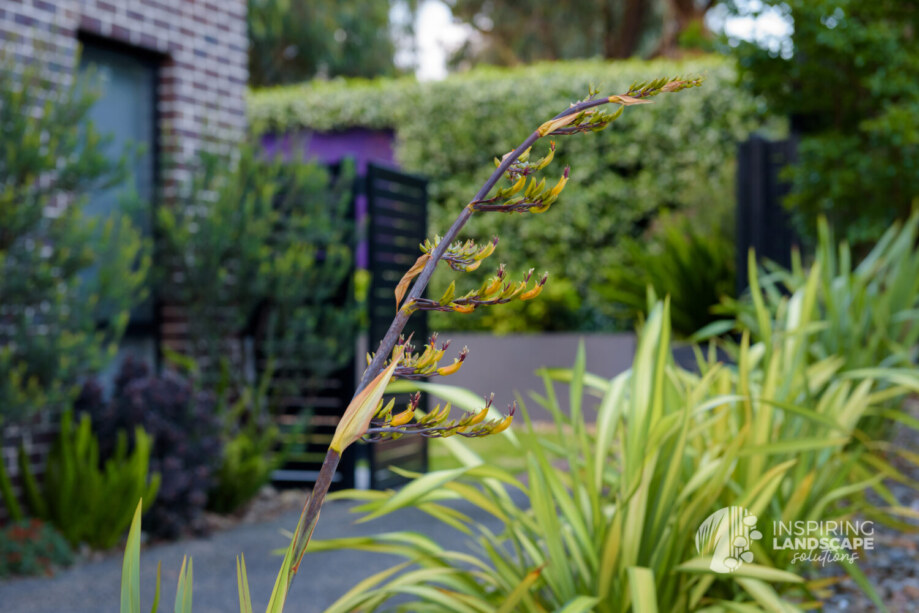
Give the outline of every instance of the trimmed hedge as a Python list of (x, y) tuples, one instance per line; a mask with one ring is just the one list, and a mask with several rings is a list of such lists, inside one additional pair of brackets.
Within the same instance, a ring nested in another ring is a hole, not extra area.
[[(550, 282), (540, 300), (517, 307), (510, 305), (447, 320), (435, 316), (435, 327), (462, 328), (485, 326), (502, 331), (568, 329), (590, 330), (621, 327), (608, 303), (590, 288), (603, 276), (597, 273), (618, 265), (617, 242), (624, 235), (639, 235), (662, 210), (692, 211), (718, 209), (720, 215), (731, 216), (734, 197), (733, 180), (736, 143), (762, 123), (763, 107), (754, 99), (736, 89), (733, 63), (720, 57), (706, 56), (683, 61), (558, 62), (513, 69), (481, 68), (437, 82), (419, 83), (409, 79), (321, 82), (252, 92), (249, 102), (250, 123), (255, 133), (340, 129), (358, 126), (395, 129), (397, 158), (406, 170), (431, 177), (430, 235), (444, 230), (492, 170), (491, 159), (510, 150), (542, 121), (558, 112), (567, 103), (584, 97), (591, 82), (603, 93), (621, 93), (633, 82), (661, 76), (705, 75), (707, 83), (688, 95), (656, 98), (654, 105), (628, 110), (612, 127), (602, 133), (559, 139), (556, 160), (546, 171), (550, 182), (571, 162), (572, 180), (548, 216), (528, 219), (498, 214), (474, 216), (465, 235), (485, 240), (496, 234), (502, 238), (493, 260), (506, 262), (515, 276), (532, 267), (550, 272)], [(439, 270), (429, 294), (438, 295), (449, 281), (450, 274)], [(485, 265), (468, 286), (494, 271)], [(540, 157), (549, 143), (540, 143), (533, 154)], [(460, 279), (458, 292), (467, 285)]]

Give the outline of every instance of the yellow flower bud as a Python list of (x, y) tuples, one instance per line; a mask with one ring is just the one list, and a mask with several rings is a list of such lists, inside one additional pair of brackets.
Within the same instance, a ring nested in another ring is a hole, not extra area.
[(460, 313), (469, 313), (473, 312), (476, 308), (474, 304), (461, 305), (459, 304), (453, 304), (451, 309), (455, 312)]
[(475, 425), (480, 423), (484, 420), (488, 413), (488, 408), (484, 408), (474, 415), (472, 419), (466, 424), (470, 426)]
[(502, 278), (499, 276), (495, 276), (490, 283), (484, 288), (482, 293), (486, 298), (498, 291), (501, 287), (502, 282)]
[(497, 238), (491, 242), (481, 249), (473, 258), (480, 261), (490, 256), (495, 250), (497, 242)]
[(377, 412), (376, 417), (383, 419), (390, 414), (394, 406), (395, 400), (394, 398), (391, 398), (387, 404), (384, 407), (382, 401), (380, 403), (381, 408)]
[(507, 191), (503, 196), (512, 196), (518, 193), (525, 186), (527, 179), (525, 175), (522, 175)]
[(532, 299), (536, 297), (542, 292), (543, 286), (541, 285), (536, 285), (535, 287), (519, 296), (519, 300), (524, 301)]
[(545, 186), (545, 177), (538, 184), (535, 179), (531, 180), (530, 184), (525, 192), (524, 197), (527, 198), (533, 198), (543, 190)]
[(548, 195), (550, 197), (557, 197), (564, 188), (567, 182), (568, 182), (569, 170), (567, 167), (564, 173), (557, 183), (550, 191)]
[(444, 421), (449, 416), (451, 408), (451, 403), (448, 402), (445, 406), (441, 409), (440, 405), (437, 405), (434, 410), (427, 415), (430, 417), (433, 424), (438, 424)]
[(466, 432), (470, 430), (473, 426), (477, 425), (483, 421), (489, 412), (487, 407), (474, 414), (473, 413), (471, 418), (467, 418), (468, 420), (465, 424), (457, 429), (458, 432)]
[(464, 362), (459, 360), (454, 360), (454, 363), (448, 366), (444, 367), (438, 368), (436, 372), (442, 376), (448, 376), (458, 372)]
[(455, 294), (455, 281), (452, 281), (450, 285), (445, 292), (439, 301), (440, 305), (447, 305), (453, 298)]
[(409, 408), (393, 416), (391, 421), (389, 425), (393, 427), (397, 427), (406, 424), (410, 422), (414, 416), (414, 409)]
[(416, 370), (422, 369), (427, 366), (434, 362), (434, 352), (428, 347), (422, 355), (418, 358), (417, 358), (412, 366)]
[(554, 140), (551, 144), (549, 153), (543, 158), (535, 165), (536, 170), (540, 170), (546, 167), (553, 160), (554, 156), (555, 149), (555, 145)]
[(502, 432), (508, 428), (513, 420), (513, 415), (509, 415), (499, 422), (495, 427), (491, 429), (490, 434), (496, 434)]
[(513, 285), (509, 285), (505, 291), (501, 294), (500, 298), (504, 300), (508, 300), (514, 297), (525, 289), (526, 285), (526, 281), (523, 281), (515, 287)]

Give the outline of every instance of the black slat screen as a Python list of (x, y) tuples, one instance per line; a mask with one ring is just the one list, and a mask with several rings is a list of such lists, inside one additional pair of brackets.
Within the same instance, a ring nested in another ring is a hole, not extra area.
[[(421, 254), (418, 246), (426, 239), (427, 217), (427, 181), (386, 167), (369, 164), (365, 183), (369, 216), (368, 235), (368, 259), (371, 276), (370, 291), (368, 298), (369, 320), (369, 347), (374, 352), (385, 334), (395, 314), (394, 290), (401, 278)], [(393, 465), (409, 470), (423, 472), (427, 470), (427, 440), (419, 436), (409, 436), (396, 440), (366, 445), (370, 463), (372, 489), (385, 489), (401, 483), (405, 480), (388, 469)], [(413, 333), (413, 343), (417, 348), (428, 339), (428, 330), (425, 312), (415, 312), (403, 334)], [(408, 403), (408, 395), (396, 397), (396, 410)]]

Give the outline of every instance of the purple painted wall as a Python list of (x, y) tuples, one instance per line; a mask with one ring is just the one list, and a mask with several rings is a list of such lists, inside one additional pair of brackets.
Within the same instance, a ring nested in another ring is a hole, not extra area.
[[(363, 128), (351, 128), (346, 130), (333, 132), (310, 132), (304, 131), (281, 134), (267, 134), (261, 137), (261, 146), (269, 158), (280, 154), (285, 160), (289, 160), (296, 154), (301, 154), (303, 159), (317, 161), (323, 163), (336, 163), (347, 157), (354, 160), (357, 173), (361, 175), (365, 174), (368, 162), (390, 166), (396, 166), (394, 154), (394, 132), (387, 130), (375, 130)], [(358, 244), (356, 256), (356, 263), (359, 268), (368, 268), (367, 242), (362, 236)], [(356, 221), (360, 229), (367, 212), (366, 196), (359, 193), (355, 205)]]
[(308, 132), (304, 131), (281, 134), (266, 134), (261, 139), (261, 144), (265, 152), (270, 155), (282, 154), (288, 160), (295, 150), (302, 152), (304, 159), (313, 159), (326, 163), (338, 162), (346, 156), (354, 159), (359, 173), (364, 173), (368, 161), (391, 166), (395, 165), (393, 148), (394, 132), (387, 130), (375, 130), (363, 128), (352, 128), (347, 130), (332, 132)]

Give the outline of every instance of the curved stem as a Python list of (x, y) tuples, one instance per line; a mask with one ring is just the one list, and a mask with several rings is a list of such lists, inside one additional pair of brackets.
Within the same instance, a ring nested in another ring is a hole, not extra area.
[[(519, 157), (525, 151), (543, 136), (538, 129), (527, 137), (510, 155), (506, 156), (450, 227), (432, 253), (430, 259), (414, 283), (410, 292), (404, 301), (404, 305), (421, 297), (429, 282), (437, 265), (447, 248), (456, 238), (474, 212), (472, 204), (485, 198), (506, 171)], [(382, 369), (412, 314), (406, 310), (400, 309), (383, 338), (370, 365), (366, 368), (354, 394), (360, 393), (364, 388)], [(558, 119), (594, 107), (610, 103), (609, 97), (601, 97), (573, 105), (556, 115), (553, 119)]]
[[(472, 207), (467, 205), (447, 231), (431, 255), (430, 259), (414, 283), (410, 292), (403, 302), (407, 304), (414, 300), (420, 298), (432, 276), (437, 264), (450, 244), (454, 241), (474, 211)], [(411, 314), (405, 309), (400, 309), (381, 342), (371, 363), (365, 371), (355, 393), (360, 392), (382, 369), (393, 349)], [(471, 201), (472, 203), (485, 197), (512, 163), (528, 148), (540, 138), (539, 131), (534, 131), (514, 152), (507, 156), (480, 189)]]
[[(431, 254), (430, 258), (417, 278), (404, 302), (405, 306), (420, 299), (430, 280), (437, 265), (450, 245), (475, 211), (474, 204), (483, 200), (511, 165), (530, 147), (543, 136), (556, 134), (563, 135), (564, 131), (554, 131), (551, 123), (547, 122), (531, 134), (512, 152), (506, 156), (455, 220)], [(330, 485), (341, 456), (330, 447), (310, 497), (306, 502), (301, 513), (301, 522), (295, 535), (294, 563), (287, 584), (288, 588), (296, 574), (318, 518), (321, 507)], [(364, 372), (355, 392), (355, 397), (382, 371), (386, 360), (391, 353), (412, 312), (404, 307), (399, 310), (384, 337), (371, 363)], [(573, 105), (556, 115), (551, 122), (587, 109), (610, 103), (626, 104), (613, 97), (593, 98)], [(659, 87), (655, 90), (630, 91), (627, 95), (633, 98), (644, 98), (663, 91), (674, 91)], [(374, 432), (384, 432), (395, 431), (390, 428), (376, 428)]]

